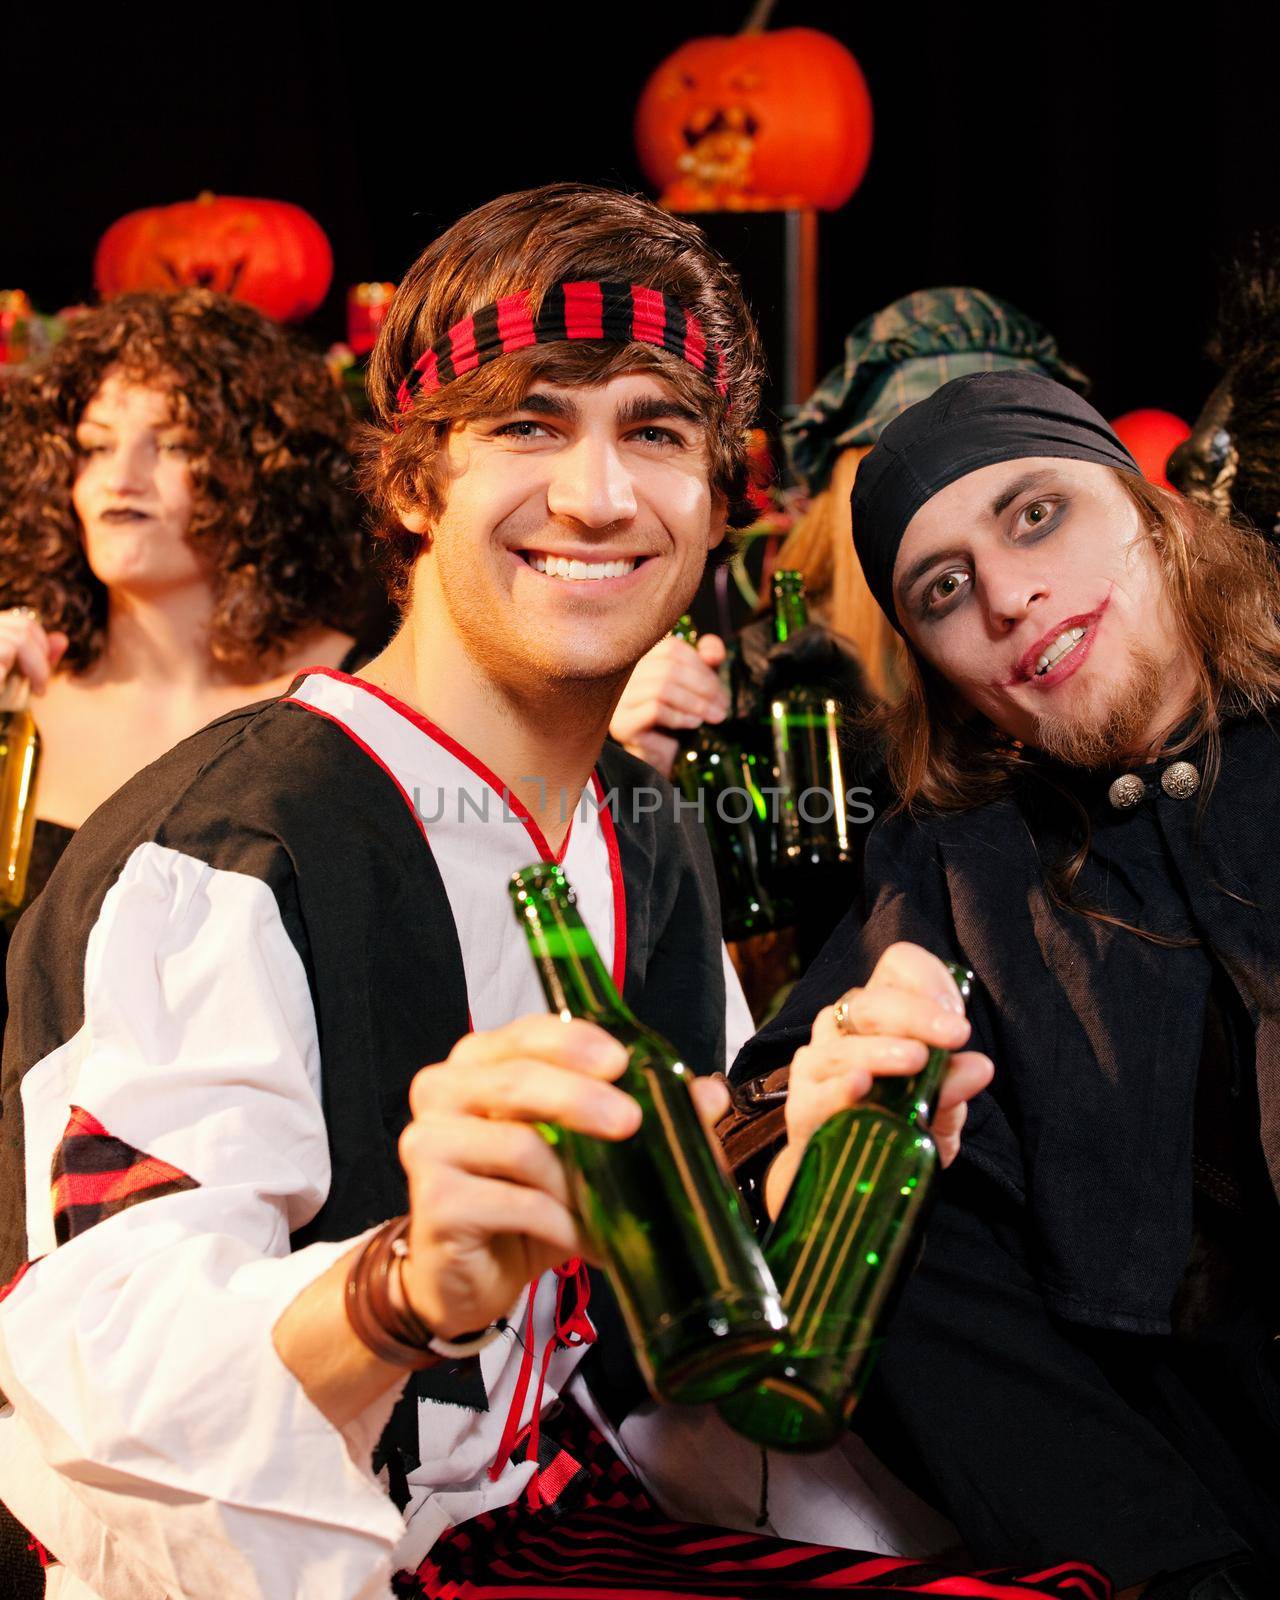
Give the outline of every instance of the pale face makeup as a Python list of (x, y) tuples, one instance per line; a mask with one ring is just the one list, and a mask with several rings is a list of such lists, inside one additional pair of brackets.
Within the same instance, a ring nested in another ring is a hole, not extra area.
[(894, 592), (900, 620), (914, 649), (954, 687), (965, 702), (1009, 736), (1087, 766), (1137, 753), (1179, 721), (1194, 691), (1194, 669), (1167, 600), (1161, 565), (1136, 507), (1112, 470), (1098, 463), (1030, 457), (986, 466), (939, 490), (912, 518), (895, 561)]

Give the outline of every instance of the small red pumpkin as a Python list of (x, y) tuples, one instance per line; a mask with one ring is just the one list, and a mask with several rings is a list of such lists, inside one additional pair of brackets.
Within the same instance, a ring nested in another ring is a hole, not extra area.
[(95, 258), (95, 285), (104, 298), (123, 292), (167, 290), (191, 286), (206, 287), (233, 296), (282, 321), (297, 321), (313, 313), (324, 300), (332, 278), (333, 262), (329, 240), (317, 222), (303, 209), (287, 202), (218, 196), (205, 192), (197, 200), (135, 211), (116, 221), (101, 238)]
[(642, 166), (665, 207), (676, 211), (768, 209), (837, 209), (849, 199), (865, 173), (871, 150), (872, 108), (866, 81), (855, 58), (837, 39), (807, 27), (770, 32), (750, 31), (733, 36), (695, 39), (682, 46), (657, 69), (644, 89), (636, 112), (635, 137)]

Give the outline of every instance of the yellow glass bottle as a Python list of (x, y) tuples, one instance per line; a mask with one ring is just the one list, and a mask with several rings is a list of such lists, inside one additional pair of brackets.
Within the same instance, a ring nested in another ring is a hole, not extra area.
[(20, 907), (24, 899), (35, 824), (35, 792), (41, 745), (40, 736), (30, 709), (30, 683), (22, 674), (14, 670), (0, 686), (0, 914)]

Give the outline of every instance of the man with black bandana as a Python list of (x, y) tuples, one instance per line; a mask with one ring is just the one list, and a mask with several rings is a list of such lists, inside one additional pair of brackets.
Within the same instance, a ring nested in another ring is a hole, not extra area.
[(888, 720), (889, 760), (904, 806), (877, 825), (868, 844), (865, 892), (775, 1022), (738, 1058), (736, 1080), (774, 1069), (820, 1010), (863, 982), (884, 948), (906, 939), (974, 967), (973, 1042), (996, 1062), (993, 1086), (973, 1104), (960, 1162), (944, 1177), (922, 1260), (900, 1303), (858, 1427), (910, 1482), (947, 1512), (979, 1559), (1053, 1559), (1071, 1549), (1104, 1566), (1128, 1594), (1201, 1600), (1272, 1594), (1280, 1562), (1280, 1307), (1275, 1268), (1280, 1252), (1280, 887), (1269, 802), (1280, 781), (1280, 588), (1265, 544), (1146, 482), (1102, 418), (1076, 394), (1035, 374), (984, 374), (955, 380), (890, 424), (859, 472), (852, 502), (856, 547), (873, 593), (910, 648), (909, 687)]

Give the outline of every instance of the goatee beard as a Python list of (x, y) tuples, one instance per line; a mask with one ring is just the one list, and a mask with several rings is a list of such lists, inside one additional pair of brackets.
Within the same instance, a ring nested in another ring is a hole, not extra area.
[(1038, 719), (1034, 743), (1048, 755), (1066, 764), (1086, 769), (1101, 768), (1140, 753), (1140, 746), (1160, 706), (1165, 676), (1157, 656), (1139, 647), (1132, 652), (1130, 670), (1124, 681), (1107, 689), (1107, 700), (1098, 710), (1092, 701), (1074, 716), (1044, 716)]

